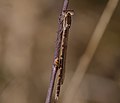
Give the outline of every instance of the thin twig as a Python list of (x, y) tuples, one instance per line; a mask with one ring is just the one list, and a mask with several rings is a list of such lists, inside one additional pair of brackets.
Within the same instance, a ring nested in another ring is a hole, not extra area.
[(116, 8), (119, 1), (120, 0), (109, 0), (107, 5), (99, 21), (91, 38), (89, 42), (86, 50), (84, 54), (80, 59), (78, 66), (75, 72), (69, 85), (68, 86), (67, 91), (66, 89), (65, 95), (63, 101), (65, 103), (73, 103), (74, 97), (74, 96), (76, 93), (78, 88), (81, 83), (89, 65), (98, 46), (102, 37), (109, 22), (115, 10), (115, 8)]
[(63, 21), (62, 16), (63, 16), (62, 12), (66, 10), (67, 10), (68, 6), (69, 0), (64, 0), (64, 2), (62, 10), (60, 14), (58, 24), (59, 24), (58, 27), (59, 25), (57, 35), (56, 46), (55, 50), (54, 59), (52, 67), (52, 71), (50, 81), (50, 85), (49, 86), (47, 95), (45, 103), (51, 103), (51, 102), (53, 91), (55, 81), (58, 68), (57, 65), (56, 67), (54, 63), (56, 58), (59, 57), (60, 49), (62, 38), (61, 37), (63, 29)]

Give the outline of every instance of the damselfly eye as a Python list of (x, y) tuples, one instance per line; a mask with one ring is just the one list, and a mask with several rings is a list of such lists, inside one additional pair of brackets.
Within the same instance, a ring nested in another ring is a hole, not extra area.
[(62, 12), (62, 15), (67, 15), (69, 12), (70, 15), (74, 15), (74, 11), (72, 10), (66, 10)]
[(74, 15), (74, 11), (73, 10), (68, 10), (67, 13), (71, 14), (69, 15)]

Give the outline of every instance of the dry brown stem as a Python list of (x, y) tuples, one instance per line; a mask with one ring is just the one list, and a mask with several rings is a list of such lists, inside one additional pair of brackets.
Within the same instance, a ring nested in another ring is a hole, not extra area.
[(115, 10), (115, 8), (116, 8), (119, 1), (120, 0), (109, 0), (107, 5), (103, 12), (103, 14), (101, 16), (97, 25), (89, 42), (86, 50), (82, 57), (80, 59), (79, 63), (75, 72), (70, 83), (69, 85), (68, 83), (68, 87), (65, 93), (64, 100), (63, 98), (63, 103), (73, 103), (73, 102), (75, 103), (74, 96), (75, 95), (77, 91), (79, 86), (80, 86), (81, 82), (82, 81), (84, 76), (91, 61), (99, 44), (102, 37), (109, 22)]

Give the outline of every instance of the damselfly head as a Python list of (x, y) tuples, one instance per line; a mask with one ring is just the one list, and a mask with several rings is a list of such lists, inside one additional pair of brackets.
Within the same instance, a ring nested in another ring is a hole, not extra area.
[(66, 10), (62, 12), (62, 15), (66, 15), (71, 14), (69, 15), (74, 15), (74, 10)]

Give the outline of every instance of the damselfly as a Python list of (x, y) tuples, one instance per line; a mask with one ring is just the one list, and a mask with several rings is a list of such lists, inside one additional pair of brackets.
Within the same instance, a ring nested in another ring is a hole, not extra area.
[(59, 72), (58, 77), (56, 78), (58, 78), (56, 90), (55, 95), (55, 101), (57, 101), (59, 97), (61, 86), (63, 83), (65, 75), (65, 69), (66, 55), (67, 47), (68, 35), (69, 29), (71, 25), (71, 17), (74, 13), (73, 10), (67, 10), (63, 12), (62, 11), (63, 19), (63, 26), (62, 24), (63, 28), (62, 26), (63, 29), (61, 33), (61, 42), (59, 50), (60, 50), (58, 57), (54, 60), (54, 65), (58, 68)]

